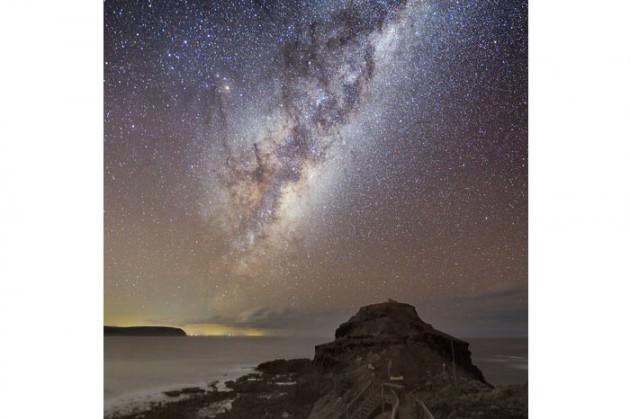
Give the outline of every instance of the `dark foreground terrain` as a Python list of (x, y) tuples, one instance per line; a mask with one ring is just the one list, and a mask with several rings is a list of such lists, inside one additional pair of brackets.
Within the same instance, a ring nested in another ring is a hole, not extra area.
[(449, 418), (514, 419), (527, 417), (527, 385), (494, 387), (486, 381), (481, 371), (472, 363), (467, 343), (436, 330), (430, 325), (420, 320), (412, 306), (391, 301), (361, 308), (357, 314), (337, 329), (334, 341), (317, 347), (314, 359), (277, 360), (260, 364), (255, 372), (226, 383), (227, 390), (219, 391), (213, 382), (205, 388), (193, 387), (165, 393), (169, 400), (155, 403), (141, 410), (121, 415), (111, 415), (110, 419), (129, 419), (133, 418), (156, 419), (217, 417), (222, 419), (241, 418), (390, 418), (393, 414), (399, 418)]

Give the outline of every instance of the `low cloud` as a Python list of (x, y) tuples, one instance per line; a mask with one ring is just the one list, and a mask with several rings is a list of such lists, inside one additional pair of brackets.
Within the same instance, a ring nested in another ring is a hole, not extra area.
[(276, 329), (279, 328), (285, 328), (289, 326), (291, 319), (296, 317), (294, 311), (290, 310), (286, 308), (282, 309), (275, 309), (262, 307), (249, 310), (241, 313), (238, 318), (238, 324), (242, 324), (251, 327)]
[(241, 312), (234, 316), (225, 316), (219, 315), (187, 320), (179, 323), (187, 325), (219, 325), (227, 328), (264, 330), (266, 334), (311, 337), (333, 338), (335, 329), (343, 322), (347, 320), (356, 310), (305, 312), (299, 312), (295, 309), (284, 308), (257, 307)]
[(416, 304), (419, 315), (427, 322), (432, 323), (434, 327), (457, 336), (468, 337), (523, 337), (528, 335), (528, 292), (526, 288), (513, 288), (481, 294), (474, 296), (427, 302)]
[(296, 317), (295, 311), (285, 308), (276, 309), (265, 307), (258, 307), (241, 312), (235, 316), (223, 316), (219, 315), (202, 318), (193, 319), (185, 323), (190, 324), (219, 324), (231, 327), (241, 327), (267, 329), (279, 329), (288, 327), (291, 320)]
[[(436, 328), (452, 335), (465, 338), (478, 337), (526, 337), (528, 330), (528, 292), (526, 288), (516, 288), (485, 293), (474, 296), (426, 301), (403, 301), (414, 305), (422, 320), (431, 324)], [(309, 337), (320, 337), (324, 339), (333, 339), (336, 328), (343, 322), (349, 319), (358, 310), (359, 306), (339, 310), (301, 312), (288, 307), (255, 307), (231, 316), (218, 315), (174, 321), (162, 319), (151, 324), (170, 324), (190, 327), (203, 326), (224, 329), (228, 332), (260, 331), (263, 335), (281, 335)]]

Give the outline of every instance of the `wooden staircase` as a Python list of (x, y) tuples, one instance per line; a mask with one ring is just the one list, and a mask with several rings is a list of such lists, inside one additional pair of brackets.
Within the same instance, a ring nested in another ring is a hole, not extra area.
[[(399, 401), (395, 392), (385, 384), (373, 379), (364, 389), (357, 394), (357, 396), (346, 405), (346, 410), (344, 418), (349, 419), (367, 419), (373, 416), (377, 410), (383, 411), (385, 404), (398, 407)], [(392, 409), (392, 417), (395, 417), (395, 413), (396, 409)]]
[(367, 399), (363, 402), (359, 408), (351, 417), (351, 419), (365, 419), (369, 418), (374, 411), (381, 405), (380, 397), (372, 397)]
[(381, 383), (373, 379), (357, 396), (347, 404), (345, 418), (348, 419), (366, 419), (370, 417), (378, 407), (382, 406), (384, 402), (383, 397), (383, 388)]

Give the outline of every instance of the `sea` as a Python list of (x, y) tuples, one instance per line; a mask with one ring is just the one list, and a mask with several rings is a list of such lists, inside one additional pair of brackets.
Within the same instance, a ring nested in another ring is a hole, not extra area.
[[(165, 399), (164, 391), (193, 386), (207, 386), (210, 382), (219, 381), (220, 385), (227, 380), (236, 378), (249, 372), (259, 363), (280, 358), (313, 358), (315, 345), (329, 341), (324, 338), (240, 337), (147, 337), (105, 336), (104, 341), (104, 396), (105, 414), (130, 410), (151, 402)], [(494, 339), (474, 338), (469, 340), (473, 361), (482, 371), (487, 381), (493, 384), (523, 384), (527, 382), (528, 372), (527, 339)]]

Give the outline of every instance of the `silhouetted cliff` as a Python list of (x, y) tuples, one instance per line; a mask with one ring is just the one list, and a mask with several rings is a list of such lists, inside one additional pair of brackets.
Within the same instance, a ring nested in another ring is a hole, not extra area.
[(357, 359), (361, 359), (360, 363), (371, 363), (378, 375), (402, 375), (411, 380), (447, 371), (456, 374), (463, 375), (487, 384), (482, 373), (472, 362), (468, 343), (435, 329), (420, 319), (413, 305), (391, 301), (361, 307), (358, 313), (337, 328), (334, 341), (316, 347), (315, 364), (326, 369), (333, 368), (337, 370), (352, 365), (357, 365)]
[(104, 335), (107, 336), (186, 336), (186, 333), (182, 329), (171, 327), (149, 326), (120, 327), (114, 326), (104, 326)]

